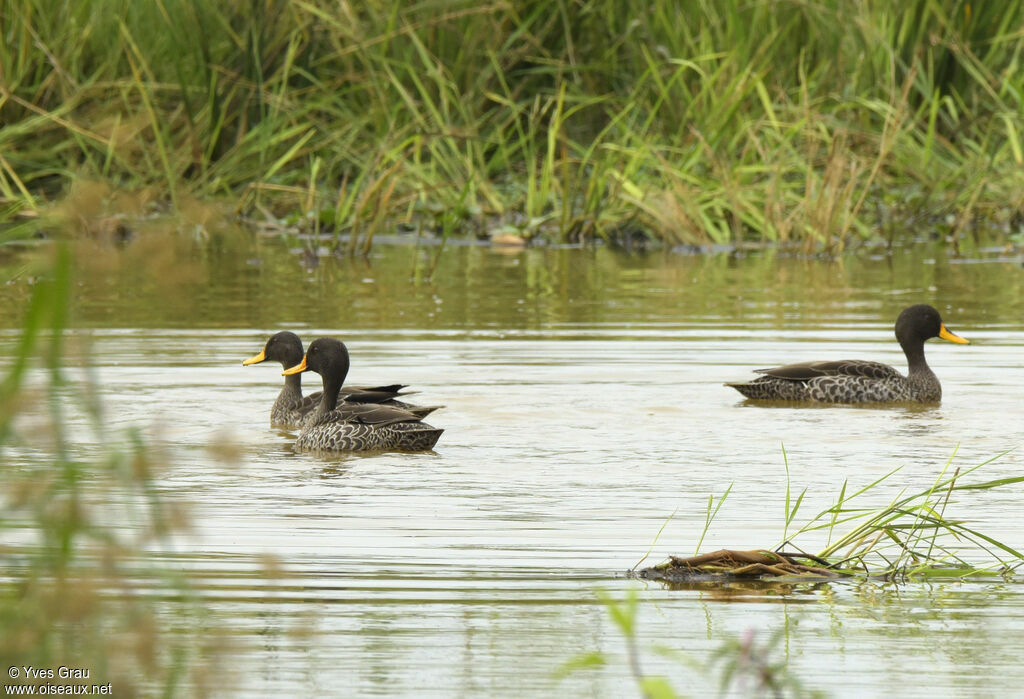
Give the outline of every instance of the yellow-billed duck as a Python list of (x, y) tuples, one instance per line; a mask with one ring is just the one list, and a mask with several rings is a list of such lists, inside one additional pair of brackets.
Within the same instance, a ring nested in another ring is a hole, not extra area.
[[(320, 402), (322, 393), (318, 392), (303, 397), (300, 374), (286, 376), (284, 386), (278, 395), (271, 409), (271, 426), (294, 428), (301, 427), (304, 419)], [(304, 352), (300, 338), (290, 331), (281, 331), (270, 337), (260, 353), (243, 361), (242, 366), (254, 365), (269, 360), (279, 362), (284, 369), (294, 366), (302, 360)], [(359, 403), (385, 404), (405, 408), (414, 407), (395, 399), (407, 385), (395, 384), (375, 387), (346, 387), (340, 390), (340, 398), (346, 402)]]
[(931, 403), (941, 401), (941, 384), (924, 359), (924, 342), (935, 337), (959, 344), (969, 344), (969, 341), (954, 334), (945, 327), (937, 310), (930, 305), (920, 304), (903, 309), (895, 324), (895, 335), (907, 358), (909, 372), (905, 377), (893, 367), (878, 362), (862, 360), (817, 361), (790, 364), (774, 368), (757, 370), (762, 376), (746, 383), (727, 383), (749, 399), (837, 403), (896, 402)]
[(423, 415), (397, 407), (377, 404), (338, 403), (339, 393), (350, 366), (348, 351), (341, 341), (324, 337), (313, 341), (299, 363), (283, 372), (285, 376), (296, 376), (306, 371), (314, 371), (322, 376), (323, 387), (320, 402), (306, 418), (294, 446), (299, 450), (358, 451), (381, 450), (425, 451), (433, 448), (443, 431), (422, 422)]

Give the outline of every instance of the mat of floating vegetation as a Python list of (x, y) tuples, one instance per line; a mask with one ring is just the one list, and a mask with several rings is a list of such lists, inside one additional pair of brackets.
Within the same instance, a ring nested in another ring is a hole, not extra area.
[[(637, 571), (636, 576), (640, 578), (672, 582), (750, 579), (764, 580), (780, 578), (810, 580), (824, 580), (844, 577), (845, 574), (830, 568), (827, 561), (807, 554), (774, 552), (766, 550), (721, 550), (686, 558), (672, 556), (664, 563)], [(807, 561), (816, 565), (799, 562)]]

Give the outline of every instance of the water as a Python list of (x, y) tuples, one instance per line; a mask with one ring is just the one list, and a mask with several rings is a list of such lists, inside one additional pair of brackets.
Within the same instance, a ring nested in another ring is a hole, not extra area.
[[(807, 686), (846, 696), (887, 693), (895, 685), (907, 696), (1012, 693), (1024, 682), (1024, 588), (1012, 581), (891, 585), (871, 582), (785, 588), (669, 590), (624, 577), (666, 525), (647, 562), (693, 553), (703, 527), (708, 496), (733, 488), (701, 548), (773, 547), (782, 536), (787, 451), (793, 490), (809, 489), (797, 522), (832, 504), (844, 480), (859, 488), (902, 466), (866, 503), (880, 506), (901, 491), (927, 488), (959, 445), (954, 464), (968, 467), (1022, 443), (1019, 388), (1024, 382), (1024, 271), (1015, 260), (981, 259), (970, 265), (927, 252), (829, 263), (760, 255), (746, 258), (616, 254), (610, 251), (533, 250), (511, 254), (464, 246), (445, 251), (428, 281), (433, 252), (381, 247), (369, 262), (327, 259), (310, 268), (276, 241), (243, 241), (216, 247), (139, 248), (82, 256), (74, 335), (90, 344), (111, 426), (149, 425), (150, 440), (167, 448), (174, 467), (160, 481), (166, 496), (190, 501), (195, 531), (158, 558), (192, 573), (210, 610), (238, 643), (224, 685), (241, 693), (495, 695), (574, 693), (611, 696), (635, 692), (622, 636), (594, 592), (640, 589), (638, 639), (643, 673), (668, 675), (678, 692), (700, 693), (718, 681), (650, 650), (656, 643), (705, 661), (717, 646), (753, 630), (761, 641), (782, 630), (776, 651)], [(346, 340), (352, 356), (352, 383), (411, 383), (415, 402), (447, 405), (428, 421), (446, 429), (435, 453), (329, 457), (293, 453), (289, 433), (268, 428), (269, 409), (282, 380), (276, 365), (240, 366), (275, 330), (289, 326), (307, 340), (326, 334)], [(748, 403), (722, 382), (750, 377), (752, 369), (803, 359), (859, 357), (905, 366), (890, 327), (900, 308), (914, 302), (934, 303), (951, 329), (973, 341), (966, 348), (932, 340), (926, 353), (945, 390), (940, 407), (761, 407)], [(1019, 548), (1024, 546), (1019, 489), (962, 492), (949, 507), (978, 529)], [(608, 665), (557, 677), (556, 670), (578, 654), (608, 653)], [(1014, 451), (984, 469), (975, 481), (1020, 474), (1023, 457)], [(219, 461), (208, 446), (226, 441), (239, 445), (240, 457)], [(0, 293), (4, 307), (17, 309), (25, 290), (11, 284)], [(267, 554), (277, 558), (285, 577), (259, 576)], [(71, 424), (83, 450), (91, 449), (82, 417)], [(9, 355), (16, 333), (9, 329), (0, 340), (0, 357)], [(0, 318), (2, 327), (16, 328), (16, 311)]]

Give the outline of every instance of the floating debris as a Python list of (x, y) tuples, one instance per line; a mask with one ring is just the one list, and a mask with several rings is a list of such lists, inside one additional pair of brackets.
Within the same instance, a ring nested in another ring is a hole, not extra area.
[(528, 243), (527, 239), (519, 235), (510, 233), (504, 233), (490, 237), (490, 242), (492, 246), (501, 247), (509, 247), (520, 248), (525, 247)]
[[(832, 568), (827, 561), (808, 554), (774, 552), (762, 549), (750, 550), (720, 550), (687, 558), (672, 556), (664, 563), (635, 572), (638, 578), (672, 582), (683, 582), (738, 579), (757, 580), (784, 578), (790, 579), (797, 578), (808, 581), (829, 580), (847, 575)], [(816, 565), (807, 565), (797, 560), (813, 561)]]

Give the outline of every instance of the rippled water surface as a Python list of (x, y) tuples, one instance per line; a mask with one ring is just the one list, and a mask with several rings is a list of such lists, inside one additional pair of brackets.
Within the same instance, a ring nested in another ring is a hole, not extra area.
[[(787, 589), (669, 590), (624, 576), (654, 543), (650, 562), (692, 553), (702, 532), (708, 496), (731, 490), (701, 549), (773, 547), (782, 537), (786, 483), (784, 443), (794, 492), (808, 488), (798, 522), (833, 503), (845, 479), (859, 488), (902, 466), (865, 504), (881, 505), (901, 491), (927, 488), (957, 448), (954, 464), (968, 467), (1023, 443), (1024, 269), (1014, 260), (955, 261), (920, 253), (829, 262), (758, 256), (623, 255), (608, 251), (536, 250), (505, 254), (471, 246), (446, 250), (428, 281), (436, 252), (382, 246), (369, 261), (323, 259), (312, 268), (277, 243), (259, 242), (199, 255), (190, 249), (122, 251), (82, 257), (74, 325), (91, 350), (112, 426), (145, 425), (151, 440), (168, 448), (172, 467), (161, 481), (166, 496), (191, 502), (195, 532), (159, 557), (191, 573), (216, 618), (239, 640), (229, 685), (247, 693), (500, 695), (574, 693), (609, 696), (635, 692), (621, 635), (594, 592), (640, 589), (640, 662), (644, 673), (667, 675), (678, 691), (696, 695), (718, 680), (652, 651), (659, 644), (704, 661), (718, 645), (754, 630), (760, 639), (781, 630), (777, 651), (807, 686), (838, 695), (985, 695), (1014, 693), (1024, 682), (1024, 587), (1012, 581), (919, 584), (843, 583)], [(329, 457), (293, 453), (290, 433), (269, 428), (269, 409), (281, 382), (277, 365), (240, 366), (274, 331), (288, 327), (307, 340), (329, 334), (349, 344), (354, 384), (409, 383), (416, 402), (445, 405), (429, 421), (447, 430), (433, 453)], [(928, 343), (928, 360), (943, 382), (944, 401), (932, 407), (763, 407), (748, 403), (722, 382), (746, 378), (757, 368), (796, 360), (859, 357), (905, 366), (891, 326), (901, 307), (920, 301), (936, 304), (949, 327), (974, 344)], [(1017, 548), (1024, 547), (1022, 492), (1012, 489), (962, 492), (947, 511)], [(1021, 474), (1023, 456), (1018, 450), (986, 467), (977, 481)], [(610, 655), (608, 665), (556, 676), (558, 668), (577, 655), (597, 651)], [(11, 353), (19, 314), (9, 312), (0, 352)], [(285, 576), (269, 579), (259, 575), (268, 554), (277, 557)], [(0, 301), (16, 310), (24, 293), (16, 284), (0, 292)], [(210, 444), (237, 443), (240, 453), (224, 461)], [(78, 417), (79, 450), (92, 448)]]

